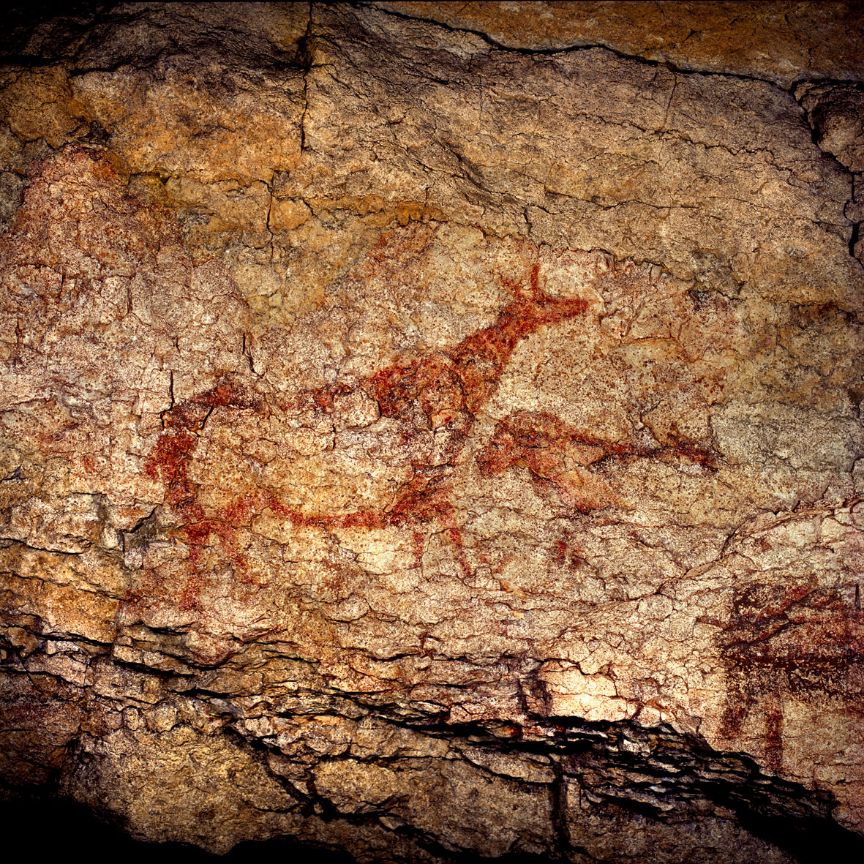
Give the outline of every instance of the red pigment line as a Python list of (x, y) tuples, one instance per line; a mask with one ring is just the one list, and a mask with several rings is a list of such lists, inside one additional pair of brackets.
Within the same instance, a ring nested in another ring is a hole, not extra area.
[(449, 538), (456, 550), (457, 556), (457, 560), (463, 573), (466, 578), (470, 578), (473, 574), (472, 568), (466, 554), (463, 535), (461, 529), (457, 526), (453, 525), (447, 529)]
[(378, 529), (389, 527), (401, 527), (438, 521), (453, 508), (446, 497), (446, 490), (437, 483), (437, 478), (414, 476), (389, 510), (362, 509), (343, 514), (311, 513), (294, 506), (287, 505), (274, 495), (266, 495), (261, 503), (275, 514), (285, 519), (295, 527), (309, 527), (327, 529), (340, 528), (344, 529), (353, 528)]
[(189, 478), (189, 467), (198, 443), (198, 434), (212, 411), (218, 407), (259, 410), (258, 403), (240, 394), (230, 384), (220, 383), (212, 388), (174, 406), (163, 415), (163, 430), (144, 466), (146, 474), (154, 479), (160, 479), (165, 487), (166, 501), (182, 519), (183, 523), (179, 529), (189, 550), (188, 563), (190, 573), (178, 603), (182, 609), (196, 608), (204, 580), (200, 571), (202, 551), (212, 536), (216, 536), (223, 550), (244, 582), (249, 581), (247, 560), (237, 549), (234, 518), (224, 520), (208, 518), (197, 497), (197, 490)]
[[(305, 512), (297, 507), (286, 504), (275, 495), (244, 496), (225, 508), (224, 519), (229, 522), (239, 517), (245, 520), (254, 511), (267, 509), (297, 528), (314, 528), (326, 530), (359, 528), (364, 529), (381, 529), (389, 527), (411, 527), (413, 550), (417, 566), (421, 567), (425, 541), (419, 526), (433, 522), (444, 523), (448, 538), (456, 549), (460, 567), (467, 578), (473, 571), (467, 558), (462, 531), (455, 522), (455, 509), (447, 498), (446, 490), (424, 478), (415, 478), (401, 494), (391, 509), (385, 510), (364, 509), (342, 514)], [(201, 535), (217, 530), (212, 526), (222, 524), (213, 520), (199, 523), (196, 529)]]
[(161, 479), (166, 488), (168, 503), (177, 506), (195, 498), (188, 477), (188, 466), (197, 445), (197, 434), (215, 407), (258, 408), (258, 404), (242, 396), (232, 386), (222, 383), (173, 407), (163, 415), (163, 431), (145, 465), (145, 471), (152, 479)]
[(783, 723), (784, 719), (779, 697), (775, 695), (774, 699), (776, 703), (767, 709), (765, 713), (766, 730), (765, 735), (765, 756), (768, 767), (775, 772), (781, 771), (783, 759)]
[[(460, 453), (475, 415), (494, 393), (505, 367), (519, 342), (543, 326), (559, 323), (583, 314), (589, 306), (583, 298), (556, 298), (545, 293), (540, 286), (540, 266), (535, 262), (530, 269), (530, 298), (526, 296), (517, 284), (505, 279), (505, 284), (514, 288), (515, 299), (500, 311), (495, 323), (467, 337), (452, 349), (387, 366), (366, 379), (365, 387), (377, 401), (382, 417), (396, 417), (412, 404), (420, 404), (432, 427), (433, 415), (440, 425), (450, 423), (460, 414), (466, 414), (467, 427), (456, 444), (454, 459)], [(454, 513), (445, 491), (421, 475), (413, 480), (389, 511), (365, 509), (345, 514), (306, 513), (295, 507), (289, 507), (271, 495), (265, 505), (296, 527), (339, 528), (377, 528), (421, 524), (435, 521), (446, 522), (449, 539), (457, 550), (460, 567), (467, 577), (472, 573), (465, 551), (461, 529), (454, 524)], [(323, 389), (311, 393), (312, 402), (321, 410), (330, 411), (336, 389)], [(422, 557), (422, 548), (416, 539), (419, 532), (414, 530), (415, 559)]]
[[(414, 478), (389, 511), (364, 509), (345, 514), (307, 513), (284, 504), (274, 496), (246, 495), (233, 502), (219, 518), (207, 518), (197, 499), (197, 491), (189, 478), (189, 466), (197, 446), (197, 434), (215, 407), (259, 408), (224, 382), (177, 405), (163, 416), (164, 429), (144, 467), (148, 476), (161, 479), (166, 489), (166, 500), (184, 520), (183, 533), (189, 547), (189, 565), (194, 573), (183, 592), (183, 604), (194, 603), (201, 586), (199, 570), (203, 548), (213, 535), (241, 574), (249, 569), (245, 558), (236, 551), (236, 526), (249, 518), (253, 511), (266, 507), (296, 527), (377, 529), (392, 526), (419, 525), (435, 521), (445, 522), (464, 574), (471, 575), (460, 527), (455, 525), (453, 507), (437, 480), (420, 475)], [(449, 350), (385, 367), (365, 380), (365, 388), (371, 391), (384, 417), (395, 417), (411, 404), (419, 403), (427, 419), (446, 426), (462, 415), (466, 428), (454, 432), (454, 460), (461, 451), (475, 415), (493, 394), (518, 342), (544, 326), (568, 320), (584, 313), (589, 305), (583, 298), (554, 298), (541, 290), (539, 263), (534, 263), (529, 273), (530, 297), (516, 283), (504, 282), (514, 290), (515, 299), (500, 311), (494, 324), (471, 335)], [(324, 413), (332, 412), (335, 396), (351, 392), (344, 384), (307, 393), (313, 406)], [(414, 530), (415, 557), (422, 558), (422, 544), (417, 543), (418, 530)]]
[(483, 407), (495, 390), (505, 367), (519, 342), (543, 326), (559, 323), (584, 314), (589, 303), (581, 298), (555, 298), (543, 292), (539, 285), (539, 264), (533, 264), (530, 277), (532, 297), (526, 298), (519, 289), (516, 298), (499, 312), (495, 323), (467, 337), (454, 347), (439, 354), (392, 365), (374, 374), (368, 382), (384, 416), (395, 416), (411, 403), (417, 401), (428, 388), (434, 384), (452, 392), (453, 401), (473, 414)]
[(425, 538), (422, 532), (416, 529), (412, 531), (412, 547), (414, 555), (415, 566), (422, 571), (423, 563), (423, 557), (425, 550)]
[(530, 282), (532, 294), (535, 298), (540, 296), (539, 277), (539, 263), (535, 263), (532, 267), (530, 277)]

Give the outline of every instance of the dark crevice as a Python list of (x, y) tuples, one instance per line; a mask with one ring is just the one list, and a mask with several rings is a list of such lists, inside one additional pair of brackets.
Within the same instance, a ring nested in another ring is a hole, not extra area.
[(301, 152), (307, 149), (305, 127), (305, 123), (308, 110), (308, 78), (313, 66), (313, 47), (312, 43), (313, 23), (313, 13), (314, 3), (308, 2), (308, 18), (305, 32), (298, 42), (298, 57), (303, 75), (303, 105), (300, 123), (300, 146)]
[(172, 842), (162, 843), (145, 842), (133, 839), (118, 820), (106, 813), (96, 814), (87, 807), (69, 799), (52, 797), (47, 790), (36, 790), (28, 796), (12, 800), (0, 800), (0, 822), (4, 827), (4, 843), (8, 849), (38, 849), (38, 860), (84, 860), (99, 864), (106, 862), (158, 862), (164, 864), (203, 864), (207, 862), (250, 862), (289, 864), (309, 861), (321, 864), (351, 864), (354, 860), (350, 855), (323, 846), (282, 837), (265, 840), (241, 842), (226, 855), (216, 855), (189, 844)]
[[(565, 860), (572, 847), (568, 818), (567, 781), (560, 760), (555, 759), (552, 764), (555, 780), (550, 786), (552, 827), (557, 853)], [(579, 849), (583, 854), (588, 850)]]
[(504, 44), (480, 29), (452, 25), (432, 17), (412, 14), (380, 6), (375, 2), (352, 3), (357, 8), (370, 8), (380, 13), (405, 20), (437, 27), (453, 33), (461, 33), (475, 36), (495, 50), (526, 56), (550, 56), (563, 55), (595, 50), (602, 50), (608, 52), (621, 59), (648, 66), (665, 68), (674, 73), (684, 75), (715, 76), (770, 85), (785, 92), (791, 93), (803, 83), (821, 83), (824, 79), (820, 77), (796, 79), (790, 87), (786, 87), (771, 78), (745, 73), (682, 66), (668, 60), (657, 60), (637, 54), (631, 54), (601, 42), (576, 42), (570, 45), (544, 48), (531, 48)]
[(849, 253), (852, 257), (857, 259), (857, 255), (856, 248), (860, 238), (861, 222), (851, 224), (850, 237), (848, 247)]
[[(328, 705), (311, 706), (309, 712), (279, 712), (287, 719), (324, 713), (349, 719), (366, 716), (382, 723), (453, 743), (467, 755), (495, 752), (515, 758), (542, 756), (549, 759), (554, 776), (549, 785), (551, 832), (559, 856), (573, 849), (568, 820), (568, 784), (576, 783), (594, 799), (662, 823), (671, 803), (675, 820), (685, 817), (697, 825), (706, 811), (731, 810), (745, 830), (804, 862), (815, 862), (826, 845), (845, 851), (846, 860), (864, 859), (864, 838), (839, 826), (832, 816), (837, 803), (831, 793), (812, 790), (764, 771), (754, 759), (741, 753), (716, 751), (697, 735), (678, 732), (668, 726), (644, 727), (632, 722), (590, 722), (571, 717), (550, 717), (531, 713), (527, 696), (523, 701), (524, 716), (507, 723), (448, 724), (441, 719), (405, 712), (403, 707), (373, 701), (324, 687), (317, 693)], [(223, 733), (254, 757), (297, 802), (301, 810), (327, 820), (375, 822), (382, 813), (345, 814), (313, 789), (307, 797), (271, 768), (268, 758), (282, 755), (276, 743), (242, 732), (232, 725), (245, 714), (228, 693), (218, 693), (199, 687), (188, 689), (177, 674), (114, 659), (117, 667), (157, 676), (188, 697), (209, 702), (224, 719)], [(436, 841), (414, 827), (403, 825), (398, 830), (434, 854), (442, 854)], [(363, 759), (349, 758), (387, 766), (397, 771), (406, 758), (395, 755)], [(525, 782), (505, 774), (497, 774), (506, 782), (527, 789)], [(335, 762), (340, 757), (318, 754), (310, 765), (323, 758)]]
[[(864, 837), (843, 828), (835, 819), (837, 801), (831, 793), (813, 790), (765, 771), (756, 760), (742, 753), (715, 751), (700, 737), (665, 726), (645, 727), (632, 722), (590, 722), (567, 716), (548, 716), (555, 705), (535, 672), (541, 660), (501, 657), (489, 659), (489, 666), (505, 664), (518, 689), (516, 717), (487, 723), (448, 724), (449, 709), (434, 696), (416, 707), (398, 702), (398, 696), (342, 692), (322, 682), (334, 681), (322, 672), (316, 689), (314, 659), (284, 655), (276, 647), (271, 656), (305, 666), (302, 684), (292, 680), (292, 693), (279, 703), (281, 681), (257, 693), (273, 717), (314, 721), (316, 715), (364, 720), (450, 743), (449, 759), (462, 757), (492, 782), (502, 781), (548, 802), (547, 824), (554, 858), (514, 852), (494, 860), (454, 848), (418, 825), (401, 823), (387, 830), (436, 857), (461, 864), (493, 860), (517, 864), (596, 860), (573, 836), (574, 798), (582, 790), (593, 806), (615, 808), (639, 820), (686, 822), (696, 834), (707, 815), (731, 811), (745, 830), (806, 864), (825, 860), (826, 850), (838, 861), (864, 861)], [(360, 757), (345, 749), (333, 755), (317, 751), (304, 762), (309, 793), (304, 793), (273, 767), (274, 758), (291, 759), (279, 747), (276, 737), (243, 732), (242, 720), (256, 719), (257, 706), (244, 713), (243, 683), (232, 689), (230, 672), (256, 671), (255, 658), (242, 657), (247, 647), (238, 636), (233, 653), (213, 663), (196, 662), (185, 638), (191, 625), (151, 627), (134, 623), (114, 646), (187, 663), (189, 671), (165, 669), (140, 661), (104, 656), (105, 643), (72, 634), (62, 638), (22, 625), (16, 629), (45, 643), (70, 642), (93, 647), (94, 665), (164, 688), (161, 695), (216, 714), (215, 731), (251, 757), (292, 798), (284, 810), (329, 822), (379, 827), (396, 802), (388, 799), (358, 813), (344, 812), (315, 787), (313, 773), (319, 762), (361, 761), (398, 771), (411, 760), (427, 760), (430, 766), (445, 757), (394, 752)], [(216, 856), (187, 844), (137, 842), (116, 819), (63, 798), (53, 786), (23, 792), (0, 792), (0, 812), (8, 845), (31, 849), (37, 836), (40, 857), (182, 861), (289, 861), (352, 862), (349, 854), (283, 837), (241, 843), (227, 856)], [(755, 75), (690, 68), (623, 52), (604, 44), (577, 44), (556, 48), (522, 48), (505, 45), (484, 32), (360, 2), (355, 8), (474, 36), (493, 49), (530, 57), (551, 57), (586, 51), (601, 51), (630, 62), (667, 69), (675, 74), (713, 76), (765, 84), (795, 96), (801, 80), (789, 88)], [(221, 395), (220, 389), (175, 405), (173, 370), (169, 377), (170, 408), (163, 415), (165, 445), (202, 432), (216, 406), (259, 410), (243, 395)], [(39, 21), (55, 16), (50, 4), (14, 5), (7, 38), (0, 39), (0, 47), (12, 46), (15, 63), (36, 66), (44, 61), (20, 54)], [(300, 148), (307, 151), (306, 121), (309, 109), (309, 76), (314, 67), (313, 4), (309, 2), (306, 31), (296, 44), (296, 61), (283, 66), (303, 73)], [(76, 38), (91, 28), (127, 20), (110, 4), (81, 3), (68, 5), (66, 14)], [(537, 764), (541, 755), (551, 768), (551, 779), (528, 781), (486, 767), (471, 757), (491, 754)], [(167, 532), (156, 507), (121, 534), (123, 553), (143, 548)], [(167, 445), (162, 477), (173, 477), (178, 509), (196, 492), (186, 476), (187, 453), (178, 451), (175, 474), (169, 474)], [(457, 162), (461, 176), (485, 193), (483, 170), (452, 142), (438, 142)], [(24, 656), (10, 649), (22, 668), (8, 668), (9, 676), (36, 679), (55, 675), (26, 665), (52, 653), (43, 645)], [(798, 100), (815, 147), (848, 173), (848, 167), (823, 149), (819, 128)], [(426, 659), (484, 667), (482, 658), (429, 653)], [(725, 646), (730, 657), (743, 669), (749, 640), (740, 639)], [(854, 258), (861, 238), (861, 223), (850, 220), (848, 250)], [(417, 650), (376, 657), (369, 648), (365, 655), (383, 664), (417, 656)], [(65, 555), (81, 554), (37, 547), (7, 536), (0, 544)], [(849, 662), (845, 654), (833, 667), (825, 663), (825, 677), (839, 680)], [(448, 682), (449, 692), (470, 699), (477, 684)], [(215, 676), (200, 674), (224, 666), (228, 670), (224, 692)], [(697, 309), (708, 300), (709, 292), (693, 290), (690, 295)], [(105, 144), (107, 132), (93, 125), (92, 144)], [(254, 361), (244, 332), (241, 348), (254, 375)], [(72, 744), (66, 744), (69, 762), (87, 757)], [(805, 654), (803, 668), (820, 670), (818, 657)], [(446, 355), (468, 367), (467, 350)], [(265, 646), (281, 644), (262, 637), (256, 641), (266, 659)], [(142, 69), (170, 51), (141, 58)], [(728, 551), (740, 527), (726, 538), (720, 558)], [(854, 608), (861, 611), (860, 588), (854, 584)], [(21, 467), (1, 481), (21, 480)], [(106, 523), (107, 511), (100, 498), (100, 518)], [(399, 621), (382, 610), (380, 621)], [(55, 63), (71, 62), (72, 50)], [(306, 710), (290, 710), (305, 699)], [(294, 587), (285, 596), (298, 597)]]
[[(583, 721), (570, 717), (533, 718), (534, 737), (514, 738), (510, 730), (493, 731), (479, 723), (454, 726), (415, 722), (379, 711), (376, 719), (435, 737), (458, 741), (461, 749), (551, 757), (554, 781), (549, 784), (551, 828), (556, 849), (562, 860), (575, 851), (587, 857), (588, 851), (573, 846), (568, 823), (567, 784), (576, 782), (596, 800), (605, 801), (641, 817), (664, 822), (670, 803), (674, 804), (673, 818), (679, 821), (684, 813), (697, 825), (706, 812), (718, 808), (734, 811), (744, 830), (806, 863), (816, 862), (827, 843), (850, 857), (841, 860), (864, 860), (864, 837), (840, 827), (832, 818), (836, 802), (831, 793), (808, 790), (801, 785), (764, 772), (752, 758), (739, 753), (717, 752), (696, 735), (676, 732), (668, 726), (647, 728), (629, 721), (615, 723)], [(442, 854), (438, 843), (413, 827), (400, 825), (399, 832), (410, 836), (430, 852)], [(330, 818), (369, 820), (373, 814), (342, 814), (316, 793), (320, 811)], [(278, 748), (259, 742), (252, 745), (261, 752), (279, 753)], [(398, 768), (399, 756), (370, 761)], [(451, 851), (449, 861), (476, 860), (457, 856)], [(232, 735), (249, 739), (232, 729)]]

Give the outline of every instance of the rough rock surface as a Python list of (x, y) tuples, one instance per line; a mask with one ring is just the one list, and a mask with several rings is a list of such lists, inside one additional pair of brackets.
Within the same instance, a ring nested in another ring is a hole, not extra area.
[(861, 851), (864, 831), (864, 502), (862, 403), (864, 16), (846, 4), (378, 4), (81, 6), (53, 20), (13, 19), (0, 75), (0, 461), (2, 592), (0, 771), (7, 796), (37, 791), (66, 796), (118, 817), (134, 836), (225, 851), (242, 840), (286, 835), (348, 851), (359, 861), (440, 862), (520, 854), (564, 862), (794, 862), (815, 839)]

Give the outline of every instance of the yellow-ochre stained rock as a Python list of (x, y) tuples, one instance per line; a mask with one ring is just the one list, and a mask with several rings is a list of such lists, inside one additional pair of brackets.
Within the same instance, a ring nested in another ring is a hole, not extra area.
[(346, 851), (359, 862), (444, 862), (523, 855), (564, 862), (787, 862), (831, 839), (854, 860), (864, 847), (864, 427), (864, 251), (859, 229), (864, 217), (864, 16), (854, 3), (384, 3), (81, 5), (50, 18), (16, 10), (1, 42), (0, 125), (0, 793), (7, 798), (51, 791), (117, 818), (136, 839), (191, 843), (222, 854), (241, 841), (284, 837)]

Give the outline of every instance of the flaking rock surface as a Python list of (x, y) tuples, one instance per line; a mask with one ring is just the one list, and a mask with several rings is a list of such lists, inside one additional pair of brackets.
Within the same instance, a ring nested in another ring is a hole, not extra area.
[(360, 5), (115, 5), (10, 27), (0, 79), (0, 518), (0, 769), (6, 794), (48, 789), (114, 815), (139, 839), (187, 841), (221, 853), (240, 841), (286, 835), (347, 851), (359, 861), (439, 862), (520, 854), (564, 862), (791, 862), (814, 835), (856, 844), (864, 831), (864, 511), (862, 185), (862, 14), (842, 4), (529, 4), (384, 3)]

